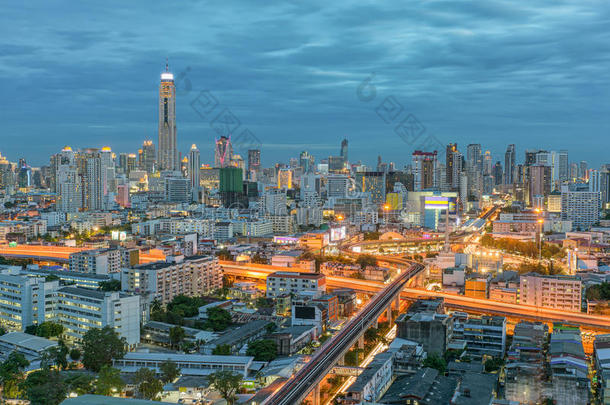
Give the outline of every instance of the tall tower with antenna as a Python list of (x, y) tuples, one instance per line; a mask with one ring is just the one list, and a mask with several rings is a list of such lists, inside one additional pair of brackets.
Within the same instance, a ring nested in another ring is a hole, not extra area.
[(158, 135), (158, 157), (157, 161), (159, 170), (179, 170), (179, 161), (177, 148), (177, 144), (175, 104), (175, 91), (174, 76), (169, 70), (169, 65), (167, 59), (165, 70), (161, 75), (161, 80), (159, 90), (159, 112)]

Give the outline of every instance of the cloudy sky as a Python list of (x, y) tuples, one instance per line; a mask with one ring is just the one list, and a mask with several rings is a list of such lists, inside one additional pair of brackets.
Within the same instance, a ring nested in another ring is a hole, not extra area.
[[(167, 57), (177, 79), (177, 119), (179, 148), (184, 154), (193, 142), (201, 148), (203, 161), (211, 161), (214, 136), (228, 127), (226, 113), (240, 121), (232, 127), (233, 137), (244, 140), (238, 150), (260, 141), (265, 166), (293, 157), (306, 148), (319, 159), (337, 153), (342, 137), (350, 141), (350, 160), (374, 164), (378, 154), (402, 167), (414, 148), (457, 142), (461, 150), (469, 143), (480, 143), (500, 160), (508, 143), (516, 143), (520, 161), (526, 148), (568, 149), (572, 161), (588, 160), (593, 166), (609, 162), (610, 95), (610, 4), (606, 1), (391, 1), (184, 1), (180, 2), (128, 1), (81, 2), (41, 1), (4, 3), (0, 28), (0, 73), (2, 77), (0, 152), (14, 161), (23, 156), (33, 165), (47, 164), (49, 156), (68, 144), (74, 148), (110, 146), (117, 152), (135, 152), (145, 139), (157, 139), (157, 87)], [(203, 104), (202, 100), (214, 100), (212, 112), (200, 113)], [(247, 129), (252, 135), (239, 137)]]

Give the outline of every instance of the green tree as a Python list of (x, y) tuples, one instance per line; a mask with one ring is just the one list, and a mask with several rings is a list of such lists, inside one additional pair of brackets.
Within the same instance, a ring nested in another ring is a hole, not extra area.
[(37, 327), (36, 331), (36, 335), (42, 337), (47, 338), (59, 336), (65, 331), (63, 325), (53, 322), (48, 321), (42, 323)]
[(262, 339), (248, 343), (248, 348), (246, 352), (247, 356), (253, 356), (256, 361), (271, 361), (277, 357), (277, 345), (274, 340), (266, 339)]
[(71, 360), (74, 361), (78, 361), (81, 357), (81, 353), (79, 349), (78, 348), (74, 348), (70, 350), (69, 355)]
[(116, 279), (111, 279), (113, 280), (99, 282), (99, 285), (98, 290), (103, 291), (121, 291), (121, 281)]
[(152, 370), (147, 368), (141, 368), (137, 370), (134, 376), (134, 381), (137, 388), (138, 397), (146, 399), (152, 400), (156, 399), (158, 395), (162, 392), (163, 388), (163, 383), (156, 377), (156, 373)]
[(499, 358), (490, 358), (492, 359), (487, 359), (484, 364), (485, 366), (485, 371), (487, 372), (491, 372), (496, 371), (500, 369), (504, 363), (503, 359)]
[(228, 371), (219, 371), (208, 376), (208, 380), (220, 394), (222, 398), (226, 401), (228, 405), (233, 405), (237, 399), (236, 394), (241, 385), (242, 379), (242, 375), (234, 372), (226, 370)]
[(229, 261), (232, 260), (232, 256), (230, 252), (227, 248), (223, 248), (216, 252), (216, 256), (221, 260)]
[(95, 328), (89, 329), (82, 338), (83, 360), (83, 364), (87, 369), (98, 372), (105, 365), (112, 365), (112, 359), (122, 358), (125, 353), (125, 339), (119, 337), (112, 327), (106, 325), (103, 329)]
[(445, 372), (447, 364), (446, 363), (443, 357), (440, 356), (436, 354), (431, 354), (424, 360), (423, 365), (425, 367), (433, 368), (439, 371), (441, 374)]
[(230, 355), (231, 353), (231, 346), (227, 344), (222, 344), (217, 346), (212, 350), (212, 354), (215, 355)]
[(69, 387), (69, 391), (77, 393), (79, 395), (91, 394), (94, 393), (95, 389), (94, 383), (96, 378), (92, 375), (80, 373), (69, 375), (65, 378), (65, 384)]
[(207, 309), (207, 317), (208, 315), (207, 323), (210, 328), (215, 331), (222, 331), (226, 329), (232, 322), (231, 316), (229, 312), (223, 308), (216, 307), (212, 307)]
[(46, 368), (30, 373), (23, 384), (27, 399), (33, 404), (40, 405), (56, 405), (65, 400), (68, 392), (68, 387), (62, 378), (58, 371)]
[(169, 337), (170, 345), (173, 347), (179, 347), (186, 335), (185, 330), (180, 326), (174, 326), (169, 329)]
[(104, 365), (101, 369), (98, 375), (96, 383), (95, 393), (99, 395), (109, 396), (116, 392), (120, 392), (124, 389), (125, 384), (121, 377), (119, 370), (108, 365)]
[(361, 254), (363, 255), (359, 255), (356, 261), (358, 265), (360, 265), (361, 269), (364, 269), (369, 266), (376, 266), (377, 264), (377, 260), (374, 255), (365, 254)]
[(168, 383), (173, 381), (181, 375), (180, 369), (176, 363), (170, 360), (167, 360), (160, 364), (159, 368), (161, 373), (161, 379), (164, 383)]
[(261, 264), (269, 264), (267, 258), (258, 253), (257, 253), (252, 256), (251, 261), (252, 263)]
[(2, 399), (2, 403), (4, 397), (15, 398), (19, 397), (21, 392), (20, 385), (24, 379), (24, 368), (28, 366), (29, 362), (23, 354), (13, 351), (9, 355), (5, 361), (0, 364), (0, 384), (2, 387), (0, 399)]
[(41, 366), (44, 368), (48, 368), (55, 365), (63, 370), (67, 368), (68, 364), (67, 357), (69, 350), (63, 341), (64, 340), (60, 340), (57, 346), (53, 346), (48, 349), (43, 353), (41, 361)]

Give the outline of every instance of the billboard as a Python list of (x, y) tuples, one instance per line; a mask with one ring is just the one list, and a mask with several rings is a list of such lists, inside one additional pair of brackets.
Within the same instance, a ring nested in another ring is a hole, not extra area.
[(346, 237), (346, 227), (344, 226), (343, 226), (335, 228), (331, 228), (330, 236), (330, 240), (333, 242), (345, 239)]
[(294, 308), (295, 312), (294, 316), (296, 317), (294, 318), (305, 319), (310, 319), (315, 320), (315, 309), (314, 307), (304, 306), (295, 306)]
[(450, 213), (455, 213), (456, 209), (456, 201), (457, 203), (456, 197), (429, 196), (425, 196), (424, 199), (424, 205), (425, 209), (438, 210), (445, 210), (449, 209)]

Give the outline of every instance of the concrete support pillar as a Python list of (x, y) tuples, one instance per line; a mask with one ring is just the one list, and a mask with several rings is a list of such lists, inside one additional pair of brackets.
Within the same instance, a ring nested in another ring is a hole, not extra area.
[(387, 321), (388, 321), (390, 325), (392, 321), (392, 306), (391, 304), (387, 307), (386, 311), (386, 315)]
[(400, 311), (400, 294), (397, 294), (394, 301), (395, 309), (398, 311)]
[(312, 401), (313, 405), (319, 405), (321, 404), (320, 397), (320, 385), (319, 383), (315, 385), (315, 386), (312, 393)]
[(364, 337), (365, 336), (361, 335), (358, 340), (358, 348), (360, 349), (364, 349)]
[(340, 356), (338, 361), (337, 364), (339, 366), (344, 366), (345, 364), (345, 356), (343, 355), (344, 356)]

